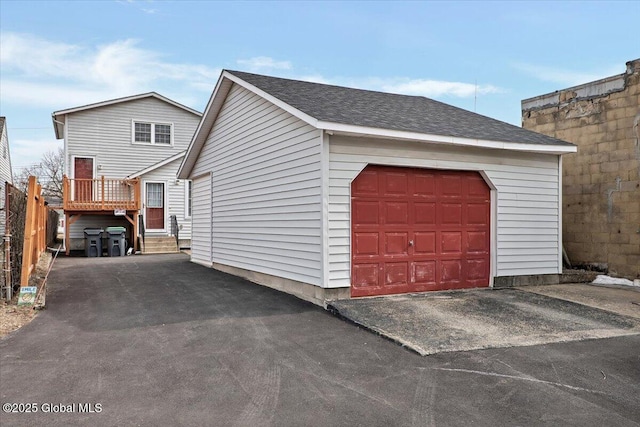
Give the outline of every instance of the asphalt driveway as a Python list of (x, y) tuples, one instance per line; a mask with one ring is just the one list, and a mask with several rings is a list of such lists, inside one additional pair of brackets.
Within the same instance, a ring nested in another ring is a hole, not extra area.
[[(4, 403), (35, 403), (38, 413), (0, 414), (1, 426), (138, 425), (275, 425), (417, 426), (518, 425), (577, 425), (640, 426), (640, 339), (638, 335), (535, 346), (443, 353), (423, 357), (295, 298), (189, 262), (184, 254), (95, 259), (61, 258), (56, 263), (49, 279), (48, 307), (32, 323), (0, 341), (0, 400)], [(80, 404), (100, 404), (100, 412), (80, 412)]]

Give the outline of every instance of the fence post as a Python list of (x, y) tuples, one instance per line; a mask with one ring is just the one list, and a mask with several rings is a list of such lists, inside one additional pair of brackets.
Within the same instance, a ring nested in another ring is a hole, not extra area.
[(35, 197), (36, 185), (36, 177), (30, 176), (28, 181), (27, 202), (26, 216), (24, 234), (22, 269), (20, 286), (27, 286), (32, 267), (32, 262), (34, 243), (34, 236), (36, 233), (36, 201)]
[(13, 285), (11, 281), (11, 243), (10, 245), (11, 238), (11, 234), (4, 234), (4, 262), (5, 270), (4, 268), (5, 286), (5, 294), (7, 302), (11, 301), (12, 297)]

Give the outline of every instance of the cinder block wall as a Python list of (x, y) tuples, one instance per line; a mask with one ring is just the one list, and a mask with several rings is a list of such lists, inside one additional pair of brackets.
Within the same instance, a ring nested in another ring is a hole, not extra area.
[(563, 242), (573, 264), (605, 264), (612, 274), (632, 278), (640, 278), (640, 69), (640, 59), (627, 62), (627, 69), (624, 74), (522, 101), (522, 123), (524, 128), (574, 143), (578, 146), (578, 153), (563, 156)]

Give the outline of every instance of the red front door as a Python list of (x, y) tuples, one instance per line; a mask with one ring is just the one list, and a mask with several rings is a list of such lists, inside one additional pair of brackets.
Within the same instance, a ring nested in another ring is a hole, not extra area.
[(93, 169), (94, 171), (93, 163), (93, 158), (74, 157), (74, 195), (73, 200), (77, 202), (87, 202), (92, 201), (93, 191)]
[(351, 187), (352, 249), (351, 296), (363, 296), (489, 286), (490, 213), (490, 189), (477, 172), (436, 170), (379, 166), (367, 166), (353, 182)]
[(146, 228), (152, 230), (162, 230), (165, 228), (164, 219), (164, 183), (146, 183), (146, 201), (145, 206)]

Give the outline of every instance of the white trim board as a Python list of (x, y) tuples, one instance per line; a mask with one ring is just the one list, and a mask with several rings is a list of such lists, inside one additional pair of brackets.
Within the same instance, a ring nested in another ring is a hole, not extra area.
[(157, 163), (128, 176), (128, 178), (136, 178), (158, 169), (182, 157), (186, 154), (186, 150), (165, 159)]

